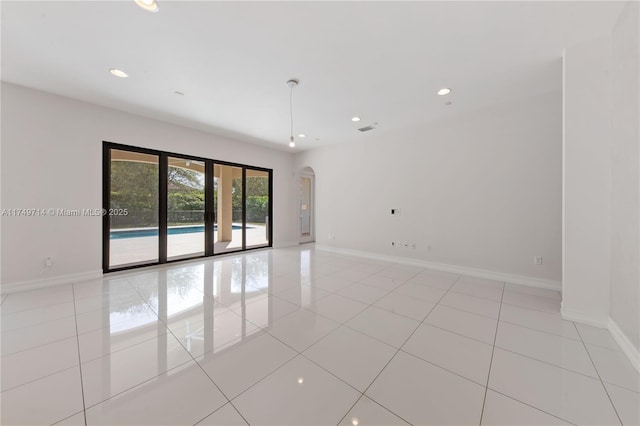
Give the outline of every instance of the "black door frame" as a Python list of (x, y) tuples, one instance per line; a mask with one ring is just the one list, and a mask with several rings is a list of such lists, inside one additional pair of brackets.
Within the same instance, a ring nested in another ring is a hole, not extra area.
[[(104, 273), (113, 272), (207, 257), (259, 249), (269, 248), (273, 247), (273, 169), (217, 160), (196, 156), (163, 151), (103, 141), (103, 194), (102, 198), (103, 212), (108, 213), (103, 215), (102, 250), (102, 265)], [(111, 153), (113, 149), (157, 156), (159, 161), (158, 198), (158, 261), (110, 268), (110, 218), (109, 214), (111, 187)], [(204, 255), (197, 255), (171, 260), (167, 259), (168, 213), (168, 157), (172, 157), (204, 162), (205, 166), (205, 213), (204, 217), (205, 227), (205, 240)], [(242, 244), (240, 249), (215, 253), (214, 244), (214, 191), (213, 186), (215, 165), (238, 167), (242, 169)], [(246, 221), (247, 217), (246, 206), (246, 181), (247, 169), (268, 172), (268, 190), (269, 194), (267, 230), (268, 240), (267, 244), (255, 247), (246, 248)]]

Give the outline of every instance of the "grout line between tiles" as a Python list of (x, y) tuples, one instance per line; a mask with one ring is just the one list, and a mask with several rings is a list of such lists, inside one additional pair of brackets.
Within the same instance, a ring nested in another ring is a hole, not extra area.
[(476, 295), (454, 289), (452, 285), (448, 291), (449, 292), (450, 292), (467, 296), (469, 296), (484, 300), (492, 301), (497, 303), (501, 302), (495, 299)]
[(534, 406), (530, 404), (515, 398), (514, 397), (497, 390), (492, 388), (488, 387), (488, 389), (492, 390), (492, 391), (510, 399), (532, 408), (536, 410), (544, 413), (548, 415), (556, 418), (562, 421), (570, 424), (575, 425), (576, 424), (565, 419)]
[(228, 404), (233, 408), (238, 415), (242, 418), (246, 425), (250, 425), (249, 424), (244, 417), (234, 405), (229, 402), (229, 403), (224, 404), (220, 407), (219, 407), (204, 417), (193, 424), (193, 426), (197, 426), (198, 425), (208, 418), (224, 408)]
[[(135, 346), (141, 345), (148, 342), (152, 340), (158, 339), (163, 336), (169, 334), (168, 331), (165, 333), (156, 335), (152, 337), (142, 340), (120, 348), (111, 352), (103, 354), (94, 358), (89, 359), (85, 361), (81, 360), (81, 364), (85, 364), (107, 357), (111, 356), (120, 352), (124, 350), (129, 349)], [(99, 329), (102, 330), (104, 329)]]
[(81, 361), (80, 356), (80, 346), (78, 332), (78, 327), (76, 311), (75, 300), (75, 293), (73, 285), (71, 285), (71, 288), (73, 299), (74, 318), (76, 333), (77, 353), (78, 363), (80, 378), (81, 391), (82, 399), (83, 410), (84, 422), (85, 426), (87, 425), (86, 406), (84, 390), (83, 374)]
[[(64, 340), (70, 339), (74, 337), (76, 337), (76, 335), (69, 335), (53, 341), (52, 341), (41, 344), (16, 351), (11, 353), (3, 354), (0, 357), (5, 357), (14, 355), (31, 350), (45, 346), (51, 344), (60, 342)], [(71, 317), (66, 317), (69, 318)]]
[(38, 381), (66, 371), (69, 370), (73, 369), (79, 366), (79, 364), (77, 364), (72, 366), (61, 369), (56, 371), (25, 382), (10, 388), (5, 389), (0, 393), (3, 393), (14, 390), (18, 388)]
[[(418, 329), (424, 322), (424, 321), (418, 323), (418, 324), (412, 332), (399, 347), (394, 354), (373, 379), (365, 389), (362, 393), (363, 396), (375, 382), (402, 349), (407, 342), (415, 333)], [(386, 409), (407, 423), (412, 424), (409, 422), (401, 416), (389, 409), (372, 398), (368, 396), (368, 397), (382, 407)], [(425, 320), (433, 310), (447, 293), (446, 291), (440, 298), (433, 306), (426, 315)], [(360, 398), (351, 407), (347, 410), (345, 414), (338, 423), (342, 422), (346, 416), (353, 408), (361, 398)], [(454, 284), (460, 278), (459, 275)], [(414, 276), (418, 274), (416, 273)]]
[[(448, 308), (453, 309), (464, 312), (482, 317), (496, 321), (498, 321), (498, 317), (493, 317), (475, 312), (469, 311), (471, 310), (464, 309), (457, 307), (448, 305), (444, 303), (440, 302), (439, 305)], [(498, 303), (500, 302), (495, 302)]]
[[(209, 379), (228, 402), (230, 403), (231, 401), (218, 385), (213, 380), (196, 360), (192, 353), (183, 345), (181, 340), (177, 337), (165, 322), (161, 320), (157, 312), (154, 310), (158, 316), (158, 322), (162, 323), (167, 330), (168, 330), (168, 334), (172, 336), (189, 356), (191, 359)], [(140, 296), (142, 298), (137, 288), (132, 285), (134, 289)], [(183, 365), (187, 363), (182, 363), (178, 367)], [(191, 361), (186, 361), (189, 362)], [(169, 371), (171, 370), (166, 370)]]
[[(553, 312), (548, 310), (538, 309), (534, 307), (519, 305), (513, 303), (507, 302), (502, 301), (501, 304), (505, 304), (511, 306), (523, 309), (527, 309), (531, 311), (539, 312), (552, 315), (559, 313), (557, 312)], [(557, 300), (558, 304), (561, 302)]]
[[(505, 323), (516, 326), (528, 329), (529, 330), (535, 331), (549, 335), (559, 337), (570, 340), (578, 342), (582, 342), (581, 341), (578, 337), (578, 339), (550, 332), (527, 326), (517, 323), (511, 321), (503, 320), (499, 320), (499, 322)], [(565, 321), (567, 320), (562, 320)]]
[(582, 341), (583, 346), (594, 368), (606, 395), (609, 400), (612, 407), (621, 425), (625, 424), (624, 423), (621, 418), (615, 405), (609, 393), (594, 361), (580, 332), (579, 328), (577, 326), (574, 321), (574, 325)]
[(453, 334), (473, 340), (473, 341), (481, 343), (488, 346), (491, 346), (491, 344), (473, 337), (468, 336), (442, 327), (425, 321), (428, 319), (426, 317), (423, 321), (424, 324)]
[(639, 398), (640, 396), (640, 391), (636, 391), (620, 385), (618, 384), (612, 383), (608, 381), (602, 381), (606, 384), (622, 390), (628, 391), (637, 394)]
[[(278, 318), (272, 323), (275, 323), (280, 320), (301, 310), (305, 310), (339, 324), (339, 326), (320, 338), (310, 345), (305, 348), (301, 351), (296, 350), (275, 336), (270, 333), (267, 329), (255, 324), (258, 330), (259, 331), (267, 334), (291, 349), (295, 352), (295, 355), (285, 361), (280, 365), (270, 372), (266, 373), (264, 377), (249, 386), (232, 399), (229, 399), (219, 386), (213, 380), (207, 373), (194, 356), (188, 351), (190, 357), (201, 369), (218, 389), (227, 400), (227, 401), (236, 411), (247, 424), (247, 420), (233, 403), (232, 401), (236, 399), (257, 384), (269, 377), (275, 372), (297, 357), (298, 355), (302, 355), (302, 357), (338, 379), (357, 391), (360, 395), (342, 418), (342, 422), (349, 413), (363, 398), (363, 396), (368, 398), (379, 406), (383, 408), (399, 418), (402, 419), (402, 418), (378, 402), (365, 395), (368, 390), (375, 382), (378, 378), (400, 351), (437, 367), (464, 378), (474, 383), (477, 383), (460, 375), (438, 365), (407, 352), (402, 349), (416, 332), (419, 327), (423, 324), (427, 324), (432, 327), (439, 328), (448, 332), (486, 344), (486, 342), (482, 342), (476, 339), (457, 333), (451, 331), (425, 322), (434, 309), (440, 305), (449, 307), (449, 308), (492, 319), (497, 321), (496, 328), (496, 332), (494, 336), (494, 340), (489, 370), (487, 377), (487, 383), (485, 386), (485, 394), (483, 402), (483, 406), (480, 419), (482, 420), (487, 393), (488, 385), (491, 369), (493, 357), (495, 351), (497, 338), (497, 333), (500, 322), (501, 309), (504, 304), (504, 296), (506, 289), (505, 285), (503, 285), (498, 316), (498, 319), (492, 318), (484, 315), (458, 308), (441, 304), (442, 298), (451, 292), (458, 294), (462, 294), (471, 297), (476, 297), (480, 299), (492, 301), (498, 303), (498, 302), (492, 299), (488, 299), (452, 290), (453, 284), (447, 289), (439, 289), (441, 290), (446, 290), (442, 297), (434, 304), (426, 315), (420, 320), (398, 313), (389, 311), (374, 305), (389, 294), (401, 294), (394, 291), (399, 287), (404, 284), (417, 275), (420, 274), (420, 271), (416, 272), (411, 278), (404, 280), (397, 286), (392, 289), (387, 289), (369, 285), (364, 282), (367, 279), (378, 274), (385, 270), (383, 269), (370, 274), (365, 277), (350, 283), (348, 286), (333, 291), (323, 290), (330, 294), (336, 295), (347, 299), (356, 301), (366, 306), (355, 315), (343, 322), (334, 319), (306, 307), (300, 306), (298, 305), (296, 310)], [(343, 326), (374, 339), (387, 345), (389, 344), (351, 327), (346, 324), (355, 317), (371, 307), (372, 306), (381, 309), (389, 313), (419, 322), (415, 328), (395, 352), (394, 354), (375, 377), (363, 392), (361, 392), (350, 385), (340, 378), (312, 360), (305, 355), (304, 352), (314, 345), (327, 338), (333, 333), (340, 329)], [(342, 289), (352, 286), (357, 283), (362, 284), (375, 289), (386, 291), (384, 295), (371, 303), (363, 302), (360, 300), (354, 299), (339, 293)], [(78, 362), (80, 366), (80, 350), (78, 328), (78, 316), (75, 304), (75, 293), (73, 293), (74, 301), (74, 311), (76, 330), (76, 336), (78, 347)], [(554, 336), (568, 339), (574, 341), (578, 341), (578, 340), (536, 329), (524, 326), (516, 323), (512, 323), (508, 321), (504, 321), (502, 322), (513, 324), (517, 326), (529, 329)], [(508, 305), (532, 311), (548, 314), (552, 314), (553, 313), (536, 309), (532, 309), (528, 306), (514, 305), (506, 303)], [(340, 266), (337, 271), (329, 274), (325, 274), (321, 276), (332, 277), (333, 273), (340, 275), (340, 272), (350, 270), (354, 266), (346, 267)], [(172, 329), (169, 329), (168, 324), (164, 324), (168, 334), (172, 335), (180, 344), (182, 348), (186, 349), (179, 338), (177, 338)], [(515, 353), (521, 356), (533, 359), (537, 361), (549, 364), (558, 368), (564, 368), (544, 361), (529, 357), (525, 355), (505, 349), (503, 349), (509, 352)], [(227, 404), (223, 404), (197, 422), (200, 423), (205, 419), (223, 408)], [(507, 395), (505, 395), (500, 392), (495, 391), (511, 399), (531, 407), (539, 411), (546, 412), (523, 402), (515, 399)], [(83, 394), (83, 411), (85, 418), (85, 425), (86, 423), (86, 413), (87, 407), (85, 406), (84, 395), (84, 385), (81, 383)], [(280, 300), (290, 303), (292, 302), (277, 296), (279, 295), (274, 292), (273, 296)], [(531, 295), (524, 293), (518, 293), (524, 296), (546, 297), (545, 296)], [(154, 379), (154, 377), (131, 388), (131, 389), (141, 385), (142, 384)], [(586, 348), (586, 344), (579, 332), (580, 340)], [(188, 361), (166, 372), (160, 375), (164, 374), (189, 362)], [(5, 295), (0, 303), (4, 303), (7, 299), (8, 295)], [(157, 315), (157, 311), (150, 306), (150, 311)], [(136, 293), (139, 294), (138, 289), (134, 286), (130, 284)], [(605, 387), (605, 390), (615, 410), (615, 407)], [(598, 372), (598, 376), (603, 386), (604, 386), (604, 382)], [(327, 265), (331, 265), (330, 258), (326, 262)], [(145, 341), (157, 338), (157, 336), (145, 340)], [(459, 281), (461, 276), (459, 276), (454, 283)], [(431, 302), (420, 300), (425, 303), (433, 303), (431, 300)], [(157, 321), (163, 323), (166, 321), (161, 321), (158, 317)], [(571, 370), (567, 370), (578, 374), (582, 374)], [(102, 355), (104, 356), (108, 356), (112, 354), (113, 353)], [(68, 339), (66, 337), (57, 341)], [(116, 395), (114, 395), (106, 400), (113, 398)], [(50, 342), (45, 344), (50, 344), (56, 342)], [(72, 415), (73, 416), (79, 414), (79, 412)], [(122, 348), (117, 351), (119, 351), (127, 348)], [(594, 377), (584, 375), (587, 377), (593, 378)], [(253, 324), (251, 321), (247, 320), (249, 323)], [(591, 358), (591, 363), (595, 365)], [(15, 311), (19, 313), (24, 311)], [(81, 382), (82, 380), (82, 371), (81, 373)], [(96, 331), (94, 330), (90, 330), (89, 332)], [(147, 303), (143, 299), (143, 303)], [(65, 304), (69, 302), (61, 302)], [(123, 392), (130, 390), (129, 388)], [(548, 414), (553, 416), (551, 413), (546, 413)], [(388, 266), (393, 268), (393, 265)], [(237, 315), (239, 313), (233, 312)], [(556, 300), (551, 298), (547, 299)], [(340, 278), (339, 276), (334, 278)], [(393, 278), (387, 277), (387, 278), (391, 279)], [(199, 355), (197, 358), (201, 358)], [(350, 277), (348, 280), (351, 281)], [(403, 295), (405, 297), (409, 296)]]
[(485, 387), (485, 391), (480, 419), (479, 424), (483, 424), (482, 423), (488, 390), (489, 381), (490, 377), (492, 364), (493, 362), (493, 358), (495, 351), (495, 346), (497, 338), (499, 322), (502, 305), (503, 298), (504, 298), (505, 285), (503, 282), (503, 286), (500, 303), (500, 308), (498, 314), (498, 318), (496, 322), (496, 326), (492, 351), (489, 366), (489, 370), (487, 376), (487, 381)]
[(546, 296), (538, 294), (529, 293), (521, 291), (515, 290), (513, 288), (509, 289), (505, 287), (505, 290), (509, 292), (527, 296), (533, 296), (552, 300), (561, 301), (561, 294), (558, 290), (554, 290), (542, 288), (528, 286), (517, 284), (509, 283), (505, 283), (505, 285), (507, 284), (511, 284), (512, 286), (516, 286), (516, 288), (530, 288), (542, 290), (547, 290), (557, 292), (560, 297), (560, 299), (553, 297)]
[(360, 393), (360, 395), (356, 400), (348, 409), (344, 415), (340, 418), (336, 424), (336, 426), (340, 424), (363, 397), (365, 396), (364, 393)]
[(599, 380), (599, 378), (588, 375), (584, 373), (569, 369), (565, 367), (557, 365), (547, 361), (543, 360), (518, 352), (499, 346), (494, 346), (503, 351), (508, 352), (526, 358), (557, 368), (576, 374), (580, 375), (593, 380)]
[(140, 386), (157, 379), (159, 377), (163, 376), (188, 364), (194, 360), (187, 360), (161, 373), (148, 378), (138, 383), (111, 395), (108, 397), (85, 408), (85, 412), (90, 409), (106, 402), (116, 397), (132, 390)]
[[(299, 351), (266, 330), (260, 329), (272, 337), (291, 349), (298, 354), (296, 356), (288, 360), (270, 373), (244, 390), (233, 398), (234, 400), (254, 386), (265, 379), (276, 371), (295, 358), (301, 356), (305, 359), (317, 366), (342, 382), (353, 389), (360, 394), (360, 396), (349, 409), (346, 413), (345, 416), (361, 398), (365, 394), (341, 378), (306, 356), (302, 353), (307, 350), (317, 343), (326, 338), (344, 326), (356, 332), (360, 333), (376, 340), (388, 346), (394, 347), (374, 337), (361, 332), (350, 327), (345, 324), (347, 323), (341, 323), (333, 319), (319, 313), (310, 310), (304, 307), (300, 306), (300, 309), (305, 310), (315, 315), (318, 315), (335, 323), (340, 324), (336, 328), (332, 330), (328, 333), (305, 348), (301, 351)], [(374, 305), (372, 304), (367, 304), (366, 302), (358, 301), (358, 302), (368, 306), (358, 313), (358, 315)], [(339, 296), (344, 297), (350, 300), (355, 300), (344, 296), (340, 295), (335, 292), (329, 292)], [(400, 349), (394, 348), (397, 352), (390, 358), (389, 363), (393, 359), (399, 350)], [(388, 363), (388, 361), (376, 377), (376, 379)], [(402, 419), (403, 418), (392, 412), (393, 414)], [(392, 291), (388, 291), (383, 298)], [(278, 321), (285, 317), (282, 317), (277, 320), (274, 323)], [(292, 315), (293, 313), (284, 316)], [(375, 381), (375, 377), (372, 382)], [(419, 327), (420, 323), (416, 328)], [(412, 333), (409, 337), (411, 337)], [(367, 388), (368, 388), (371, 384)]]
[(584, 342), (587, 347), (592, 346), (594, 346), (598, 348), (605, 349), (612, 352), (623, 353), (624, 353), (620, 347), (618, 345), (618, 349), (611, 348), (610, 346), (606, 346), (606, 345), (588, 342), (584, 341), (586, 342)]
[[(84, 417), (84, 410), (81, 410), (62, 419), (57, 421), (50, 426), (53, 426), (58, 425), (66, 420), (71, 418), (81, 413), (82, 413)], [(86, 420), (85, 422), (85, 426), (86, 426)]]
[[(71, 313), (73, 314), (66, 315), (56, 318), (50, 319), (46, 319), (42, 321), (32, 324), (25, 326), (20, 326), (12, 329), (0, 331), (0, 336), (4, 333), (8, 333), (20, 330), (24, 330), (29, 328), (32, 327), (41, 326), (48, 323), (73, 317), (74, 317), (75, 320), (75, 313)], [(69, 303), (71, 302), (67, 302), (65, 303)]]
[(400, 351), (407, 355), (432, 365), (440, 369), (448, 372), (474, 384), (478, 385), (482, 387), (486, 387), (485, 385), (467, 377), (462, 375), (461, 374), (451, 370), (431, 361), (424, 359), (421, 357), (405, 350), (401, 349)]

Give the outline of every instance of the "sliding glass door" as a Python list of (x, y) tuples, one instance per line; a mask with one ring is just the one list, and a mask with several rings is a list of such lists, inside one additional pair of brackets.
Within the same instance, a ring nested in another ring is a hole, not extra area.
[(167, 190), (167, 260), (174, 260), (205, 255), (205, 162), (188, 158), (168, 157)]
[(159, 155), (137, 151), (112, 149), (109, 153), (109, 175), (108, 179), (109, 191), (109, 198), (104, 208), (107, 214), (108, 223), (109, 261), (108, 265), (110, 269), (159, 262)]
[(220, 164), (215, 164), (214, 169), (214, 197), (215, 209), (214, 240), (214, 253), (221, 253), (243, 250), (243, 238), (244, 232), (243, 219), (244, 211), (243, 204), (244, 184), (243, 173), (244, 171), (242, 167)]
[(270, 237), (270, 218), (269, 214), (270, 210), (270, 172), (266, 170), (262, 170), (247, 168), (246, 171), (246, 247), (248, 248), (269, 246)]
[(132, 147), (105, 142), (103, 149), (103, 206), (108, 212), (103, 219), (103, 268), (105, 272), (185, 259), (271, 246), (272, 236), (271, 226), (272, 170), (166, 152)]

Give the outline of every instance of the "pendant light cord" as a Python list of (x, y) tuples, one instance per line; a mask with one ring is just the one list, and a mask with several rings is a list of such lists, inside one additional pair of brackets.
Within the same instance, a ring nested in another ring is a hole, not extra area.
[(291, 125), (290, 134), (290, 140), (293, 141), (293, 100), (292, 102), (293, 94), (293, 90), (294, 86), (292, 85), (290, 89), (290, 121)]

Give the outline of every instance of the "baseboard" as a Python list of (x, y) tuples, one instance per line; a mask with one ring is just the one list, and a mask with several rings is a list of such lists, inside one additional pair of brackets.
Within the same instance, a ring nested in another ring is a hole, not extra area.
[(74, 283), (95, 279), (102, 278), (103, 274), (101, 270), (57, 276), (26, 281), (11, 283), (3, 283), (0, 287), (0, 294), (6, 294), (26, 291), (45, 288)]
[(640, 352), (638, 348), (633, 345), (633, 344), (624, 332), (620, 328), (616, 322), (611, 318), (609, 318), (608, 323), (608, 329), (612, 335), (614, 339), (618, 344), (622, 350), (629, 359), (634, 368), (640, 373)]
[(316, 249), (336, 253), (401, 264), (420, 267), (435, 270), (454, 273), (522, 285), (527, 286), (561, 291), (561, 282), (557, 281), (517, 275), (475, 268), (402, 257), (390, 256), (376, 253), (315, 244)]
[(273, 246), (273, 248), (286, 248), (296, 246), (300, 243), (297, 241), (286, 241), (284, 242), (274, 243)]
[(600, 328), (608, 329), (608, 317), (604, 316), (599, 316), (579, 311), (569, 309), (564, 306), (564, 302), (561, 305), (561, 315), (563, 319), (588, 325)]

